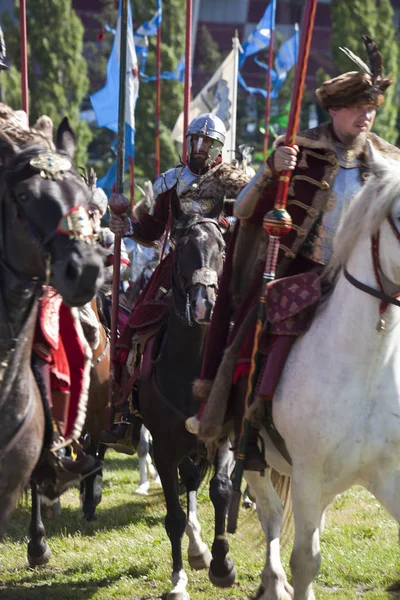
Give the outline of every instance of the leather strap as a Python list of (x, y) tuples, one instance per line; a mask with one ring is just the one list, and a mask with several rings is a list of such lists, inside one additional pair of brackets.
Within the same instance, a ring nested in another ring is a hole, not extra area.
[(383, 292), (384, 291), (377, 290), (361, 282), (356, 279), (348, 272), (347, 268), (344, 268), (344, 274), (347, 280), (355, 287), (368, 294), (377, 298), (385, 303), (391, 304), (400, 307), (400, 300), (398, 300), (394, 297), (392, 297)]

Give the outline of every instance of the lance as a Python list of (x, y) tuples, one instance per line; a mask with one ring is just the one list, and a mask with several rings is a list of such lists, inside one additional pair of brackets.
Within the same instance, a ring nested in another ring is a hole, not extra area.
[[(264, 219), (263, 227), (269, 238), (267, 254), (263, 277), (262, 291), (259, 301), (254, 345), (253, 349), (246, 401), (246, 406), (237, 452), (235, 474), (228, 515), (228, 522), (227, 529), (229, 533), (235, 533), (241, 496), (241, 485), (243, 474), (250, 423), (246, 416), (246, 411), (253, 401), (256, 392), (260, 369), (261, 358), (258, 349), (265, 318), (265, 294), (268, 283), (274, 280), (280, 242), (280, 238), (291, 231), (291, 218), (286, 209), (286, 205), (291, 173), (290, 171), (281, 171), (279, 177), (278, 188), (273, 210), (267, 213)], [(288, 126), (285, 137), (285, 146), (294, 146), (299, 123), (303, 95), (316, 10), (317, 0), (307, 0), (304, 10), (301, 35), (299, 58), (297, 64)]]
[[(124, 186), (125, 156), (125, 132), (126, 110), (126, 92), (127, 58), (128, 14), (128, 0), (122, 0), (120, 42), (120, 66), (119, 89), (118, 122), (117, 155), (116, 178), (116, 192), (110, 199), (109, 205), (112, 212), (120, 216), (127, 213), (129, 206), (129, 200), (123, 192)], [(114, 362), (117, 333), (119, 298), (121, 243), (121, 234), (115, 234), (114, 249), (114, 261), (112, 291), (111, 330), (110, 353), (110, 375), (106, 416), (109, 428), (111, 425), (111, 418), (114, 408), (114, 395), (115, 391), (114, 372)]]
[(157, 30), (157, 37), (156, 60), (156, 111), (155, 144), (155, 178), (158, 179), (160, 175), (161, 170), (160, 163), (160, 123), (161, 101), (161, 23), (160, 23)]
[(268, 61), (267, 84), (267, 96), (265, 106), (265, 120), (264, 125), (265, 129), (264, 136), (264, 161), (268, 160), (267, 159), (268, 153), (268, 142), (269, 132), (270, 112), (271, 98), (272, 76), (274, 50), (275, 28), (276, 3), (275, 0), (273, 0), (273, 8), (271, 12), (271, 27), (270, 40)]
[(185, 66), (184, 89), (184, 117), (182, 158), (183, 162), (186, 162), (187, 154), (187, 142), (186, 133), (189, 123), (189, 116), (191, 96), (191, 57), (192, 35), (192, 0), (186, 0), (186, 31), (185, 54)]
[(21, 78), (22, 100), (22, 107), (29, 119), (29, 108), (28, 85), (28, 73), (27, 50), (27, 34), (26, 11), (26, 0), (20, 0), (20, 30), (21, 34), (20, 41), (21, 65)]

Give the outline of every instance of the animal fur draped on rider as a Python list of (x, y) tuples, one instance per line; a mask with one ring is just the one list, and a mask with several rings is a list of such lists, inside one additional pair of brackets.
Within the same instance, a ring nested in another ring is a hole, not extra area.
[[(217, 116), (207, 113), (198, 116), (191, 122), (186, 133), (189, 151), (186, 165), (182, 164), (163, 173), (153, 186), (155, 201), (152, 214), (145, 214), (136, 219), (125, 216), (112, 215), (110, 225), (112, 231), (134, 239), (144, 245), (152, 245), (162, 237), (171, 222), (171, 202), (178, 199), (182, 213), (197, 213), (204, 217), (217, 219), (223, 227), (228, 228), (232, 221), (233, 203), (228, 201), (236, 198), (241, 189), (247, 184), (250, 178), (239, 168), (223, 162), (221, 154), (225, 140), (226, 132), (223, 122)], [(174, 252), (172, 247), (153, 274), (133, 310), (128, 324), (119, 341), (121, 350), (117, 356), (118, 362), (125, 364), (127, 357), (127, 351), (131, 349), (133, 332), (152, 324), (159, 319), (160, 305), (171, 287), (171, 279), (174, 261)]]
[[(375, 150), (388, 158), (400, 160), (400, 151), (371, 132), (377, 108), (383, 103), (385, 91), (393, 80), (383, 76), (382, 60), (376, 45), (367, 35), (363, 37), (370, 63), (370, 67), (346, 49), (342, 49), (363, 70), (345, 73), (326, 82), (316, 91), (317, 100), (329, 114), (331, 121), (316, 128), (300, 132), (293, 147), (285, 147), (283, 136), (276, 141), (274, 152), (236, 199), (235, 214), (240, 220), (240, 228), (233, 253), (232, 275), (227, 283), (230, 293), (226, 294), (221, 287), (209, 331), (201, 378), (195, 384), (195, 392), (203, 403), (198, 415), (187, 423), (189, 429), (209, 441), (218, 438), (236, 385), (242, 377), (248, 378), (254, 338), (257, 305), (261, 289), (267, 240), (262, 228), (264, 215), (273, 208), (280, 171), (292, 171), (287, 207), (293, 222), (291, 232), (284, 237), (280, 246), (276, 274), (276, 279), (311, 272), (322, 272), (331, 255), (334, 235), (342, 214), (362, 185), (368, 173), (368, 145), (372, 144)], [(271, 329), (267, 323), (262, 344), (265, 368), (259, 385), (263, 400), (272, 398), (285, 362), (296, 336), (287, 331), (287, 335), (271, 335)], [(225, 303), (222, 311), (218, 305), (222, 297)], [(229, 330), (229, 323), (233, 319), (234, 327)], [(226, 306), (226, 298), (230, 298), (230, 305)], [(294, 300), (300, 304), (299, 294)]]

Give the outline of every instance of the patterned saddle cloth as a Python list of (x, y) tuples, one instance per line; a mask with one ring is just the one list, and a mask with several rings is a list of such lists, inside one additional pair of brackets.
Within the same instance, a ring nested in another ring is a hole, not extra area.
[(321, 287), (321, 277), (316, 273), (310, 272), (295, 275), (274, 281), (268, 284), (266, 291), (266, 321), (267, 333), (275, 335), (292, 335), (297, 336), (305, 332), (310, 326), (317, 304), (321, 298), (322, 294)]

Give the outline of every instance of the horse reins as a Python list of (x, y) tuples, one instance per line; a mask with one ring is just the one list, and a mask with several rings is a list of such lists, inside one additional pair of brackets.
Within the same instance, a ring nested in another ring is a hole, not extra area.
[[(355, 279), (348, 271), (346, 267), (344, 267), (344, 276), (354, 287), (380, 300), (379, 309), (379, 320), (377, 326), (377, 330), (380, 331), (385, 329), (385, 321), (382, 316), (386, 311), (389, 305), (392, 305), (400, 307), (400, 299), (399, 301), (400, 291), (392, 296), (385, 293), (381, 275), (382, 270), (381, 270), (379, 258), (379, 249), (380, 235), (379, 231), (371, 238), (371, 252), (375, 278), (379, 288), (379, 291)], [(400, 234), (395, 225), (391, 216), (389, 216), (388, 221), (398, 241), (400, 242)]]

